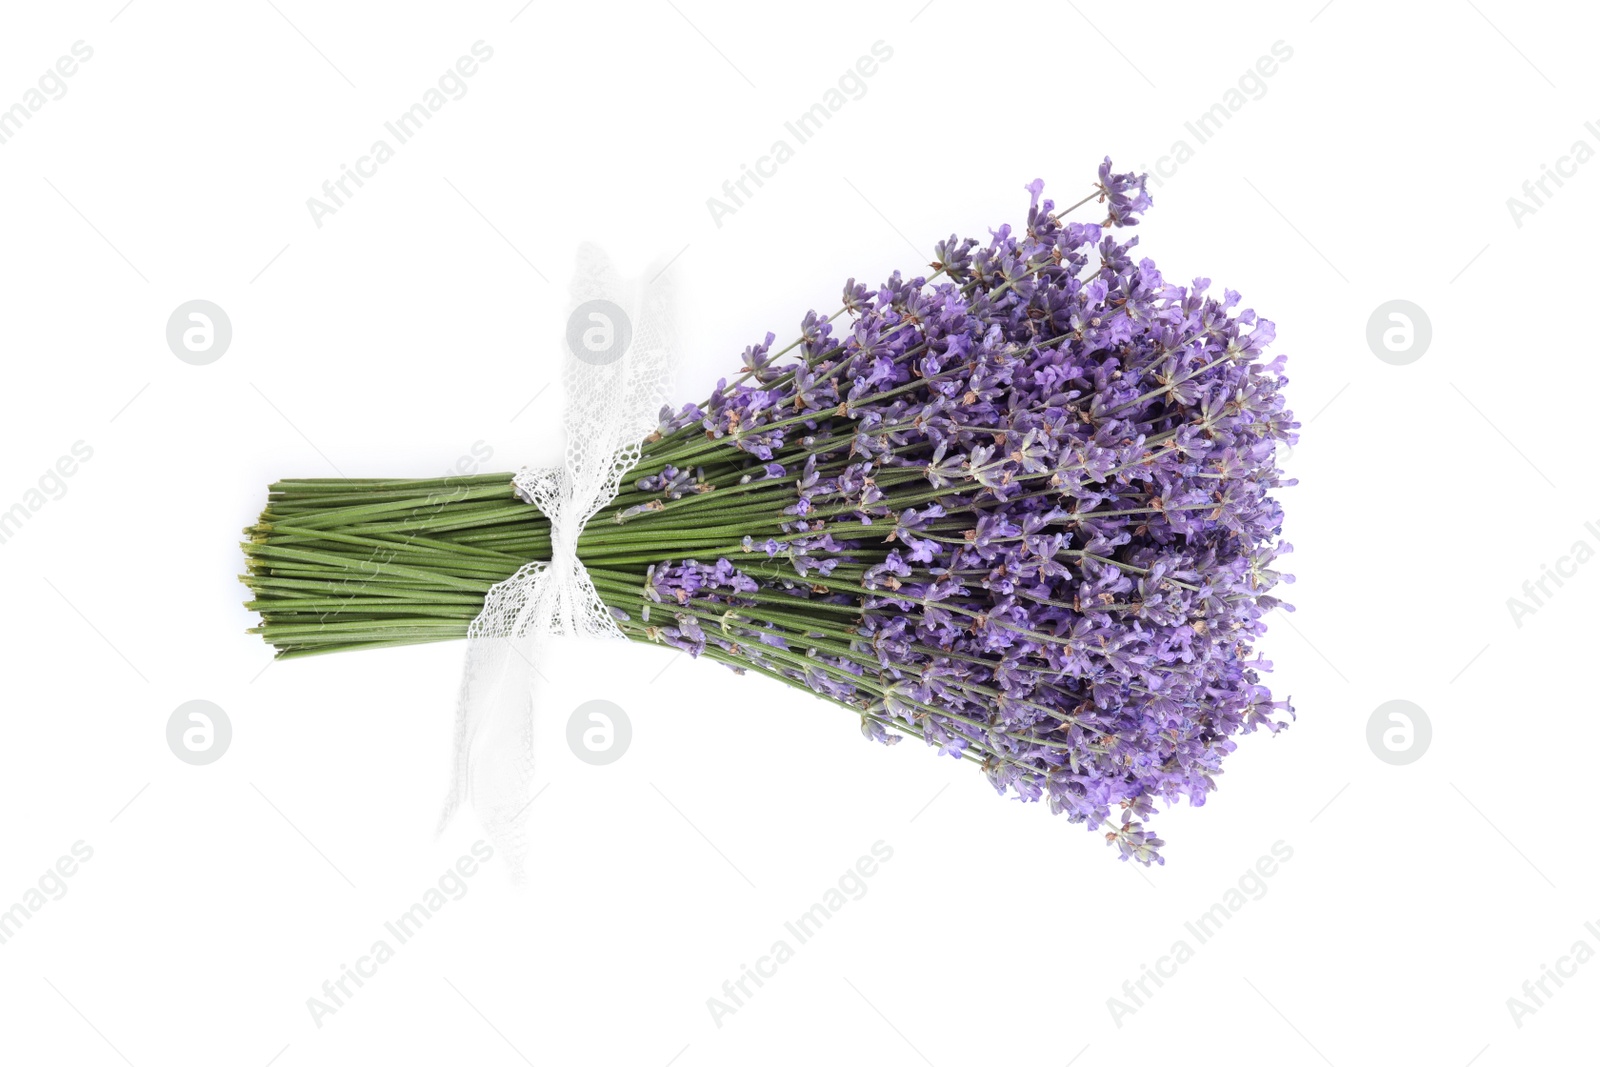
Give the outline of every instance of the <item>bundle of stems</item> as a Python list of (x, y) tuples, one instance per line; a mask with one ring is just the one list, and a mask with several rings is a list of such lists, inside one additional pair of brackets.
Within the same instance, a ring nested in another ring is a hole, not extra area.
[[(285, 658), (464, 638), (490, 587), (531, 561), (550, 557), (550, 523), (516, 493), (510, 472), (434, 479), (300, 479), (275, 482), (258, 523), (246, 528), (247, 573), (241, 579), (254, 596), (245, 605), (263, 618), (250, 632), (262, 635)], [(741, 481), (765, 464), (722, 461), (697, 468), (695, 492), (667, 501), (660, 492), (624, 491), (584, 527), (577, 552), (605, 603), (629, 617), (617, 619), (628, 634), (650, 641), (645, 583), (651, 565), (681, 558), (743, 556), (746, 537), (758, 542), (787, 537), (785, 507), (796, 498), (793, 483), (774, 479)], [(805, 633), (812, 622), (847, 623), (834, 605), (822, 611), (785, 596), (776, 599)], [(662, 437), (631, 473), (639, 477), (658, 472), (689, 451)], [(884, 558), (890, 545), (853, 549), (854, 562), (835, 570), (830, 586)], [(741, 565), (747, 573), (778, 575), (783, 565), (762, 556)], [(939, 527), (958, 537), (969, 524), (953, 519)], [(846, 526), (851, 508), (827, 508)], [(936, 494), (912, 493), (917, 501), (932, 500)], [(910, 473), (886, 481), (916, 482)]]

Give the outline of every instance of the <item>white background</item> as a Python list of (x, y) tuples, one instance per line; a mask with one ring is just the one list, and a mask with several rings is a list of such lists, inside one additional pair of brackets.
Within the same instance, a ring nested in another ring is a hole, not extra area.
[[(79, 39), (94, 55), (0, 150), (5, 396), (0, 511), (20, 501), (78, 440), (94, 454), (0, 549), (0, 638), (8, 687), (0, 745), (0, 909), (17, 902), (79, 840), (94, 854), (0, 951), (0, 1055), (6, 1062), (94, 1064), (895, 1064), (1507, 1064), (1591, 1062), (1600, 963), (1586, 964), (1518, 1027), (1506, 1002), (1581, 939), (1600, 951), (1600, 875), (1589, 839), (1597, 720), (1589, 686), (1600, 561), (1586, 564), (1518, 627), (1505, 602), (1582, 540), (1600, 549), (1600, 500), (1594, 475), (1596, 161), (1584, 165), (1518, 227), (1505, 202), (1600, 124), (1591, 11), (1559, 3), (961, 4), (499, 3), (317, 5), (300, 0), (6, 5), (0, 39), (0, 108), (12, 105)], [(1022, 220), (1030, 178), (1069, 203), (1106, 153), (1123, 169), (1152, 167), (1181, 138), (1195, 154), (1157, 187), (1140, 246), (1175, 281), (1206, 274), (1276, 322), (1303, 431), (1285, 494), (1297, 614), (1262, 641), (1300, 720), (1280, 737), (1246, 737), (1207, 807), (1158, 814), (1168, 865), (1147, 871), (1118, 862), (1097, 835), (996, 796), (971, 766), (861, 740), (852, 717), (804, 694), (645, 646), (563, 646), (546, 668), (532, 886), (518, 893), (493, 861), (335, 1013), (314, 1023), (306, 1001), (361, 957), (478, 837), (470, 817), (436, 840), (461, 648), (451, 644), (276, 664), (246, 629), (237, 540), (277, 476), (439, 476), (482, 441), (497, 471), (557, 457), (563, 286), (578, 241), (599, 240), (628, 272), (671, 260), (688, 342), (677, 396), (697, 400), (769, 328), (787, 340), (807, 307), (831, 311), (843, 280), (918, 269), (940, 237)], [(494, 57), (320, 229), (305, 206), (480, 39)], [(867, 888), (719, 1027), (706, 1006), (879, 840), (894, 850)], [(894, 52), (853, 99), (720, 228), (705, 205), (881, 39)], [(635, 740), (615, 765), (579, 763), (562, 737), (570, 710), (597, 697), (627, 709)], [(235, 730), (222, 760), (189, 767), (166, 748), (167, 717), (187, 699), (216, 701)], [(168, 314), (196, 297), (224, 307), (235, 337), (213, 365), (180, 363), (164, 342)], [(1414, 700), (1434, 726), (1424, 758), (1391, 767), (1367, 747), (1367, 718), (1388, 699)], [(1416, 363), (1382, 363), (1364, 339), (1372, 310), (1397, 297), (1426, 310), (1434, 338)], [(1294, 854), (1205, 945), (1185, 930), (1281, 840)], [(1185, 130), (1280, 40), (1293, 54), (1206, 144)], [(1182, 939), (1195, 955), (1118, 1026), (1106, 1002)]]

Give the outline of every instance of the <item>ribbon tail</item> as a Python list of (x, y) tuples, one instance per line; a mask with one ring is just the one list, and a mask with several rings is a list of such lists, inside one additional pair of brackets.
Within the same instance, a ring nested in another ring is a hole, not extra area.
[(471, 805), (514, 881), (521, 881), (526, 865), (527, 847), (525, 827), (533, 772), (532, 716), (536, 658), (557, 594), (544, 563), (533, 563), (492, 588), (486, 596), (484, 610), (469, 628), (465, 665), (458, 701), (452, 783), (438, 827), (441, 834), (465, 803)]

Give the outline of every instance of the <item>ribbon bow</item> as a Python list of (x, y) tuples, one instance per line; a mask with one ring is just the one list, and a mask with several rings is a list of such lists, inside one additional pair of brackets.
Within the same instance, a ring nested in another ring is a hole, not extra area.
[(550, 522), (551, 559), (528, 563), (488, 591), (482, 610), (470, 625), (457, 712), (453, 780), (440, 825), (441, 833), (465, 801), (472, 804), (515, 879), (521, 880), (527, 852), (523, 814), (531, 801), (533, 686), (545, 640), (550, 634), (612, 639), (624, 636), (598, 594), (577, 553), (586, 522), (616, 496), (623, 476), (638, 462), (643, 437), (657, 425), (673, 363), (670, 296), (664, 283), (623, 285), (597, 247), (582, 245), (572, 289), (574, 308), (568, 324), (568, 354), (563, 365), (565, 462), (560, 468), (524, 469), (513, 479), (519, 496), (544, 514)]

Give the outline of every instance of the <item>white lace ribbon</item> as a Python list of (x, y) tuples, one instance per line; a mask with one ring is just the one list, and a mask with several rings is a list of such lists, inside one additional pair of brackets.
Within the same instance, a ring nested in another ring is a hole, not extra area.
[(565, 464), (557, 468), (522, 470), (514, 479), (519, 495), (550, 519), (551, 559), (529, 563), (488, 591), (483, 609), (470, 625), (457, 713), (453, 781), (440, 825), (441, 832), (465, 802), (474, 808), (515, 879), (521, 877), (526, 855), (525, 812), (532, 799), (534, 686), (548, 635), (615, 638), (624, 636), (600, 598), (577, 553), (578, 539), (589, 519), (616, 496), (623, 476), (638, 462), (643, 437), (657, 425), (673, 363), (671, 301), (665, 277), (646, 284), (623, 284), (598, 248), (581, 246), (572, 288), (573, 316), (563, 367)]

